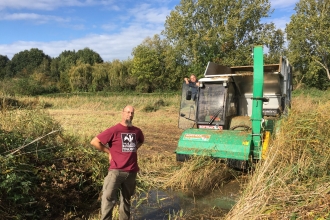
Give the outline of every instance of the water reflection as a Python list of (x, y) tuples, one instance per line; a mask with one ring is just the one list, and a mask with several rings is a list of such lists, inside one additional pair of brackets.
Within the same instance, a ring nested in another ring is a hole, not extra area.
[(227, 184), (219, 189), (202, 196), (197, 197), (192, 193), (188, 193), (168, 191), (167, 192), (155, 189), (145, 193), (141, 193), (138, 198), (134, 201), (133, 206), (132, 215), (134, 220), (153, 220), (174, 219), (178, 219), (179, 215), (189, 219), (194, 219), (195, 215), (197, 220), (202, 216), (207, 219), (211, 215), (214, 217), (223, 217), (235, 204), (239, 196), (240, 187), (239, 183), (234, 181)]

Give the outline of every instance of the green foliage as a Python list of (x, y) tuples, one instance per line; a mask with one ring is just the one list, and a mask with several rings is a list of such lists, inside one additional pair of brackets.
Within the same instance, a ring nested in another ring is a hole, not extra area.
[(107, 76), (109, 81), (109, 86), (108, 91), (116, 91), (131, 90), (135, 88), (136, 84), (136, 80), (134, 76), (131, 76), (130, 72), (130, 68), (132, 64), (131, 60), (125, 61), (127, 62), (122, 62), (118, 60), (114, 60), (108, 64), (107, 68), (108, 72)]
[(10, 60), (9, 59), (7, 56), (0, 55), (0, 79), (4, 78), (6, 75), (6, 70), (7, 62), (8, 64)]
[(3, 94), (12, 95), (33, 95), (31, 96), (39, 95), (47, 93), (51, 93), (58, 92), (58, 88), (54, 85), (50, 85), (45, 83), (44, 84), (30, 76), (28, 77), (17, 78), (13, 79), (7, 78), (1, 81), (0, 82), (0, 90)]
[(153, 92), (156, 90), (160, 90), (160, 91), (177, 89), (180, 81), (182, 80), (184, 73), (180, 73), (178, 70), (179, 62), (178, 64), (179, 57), (173, 48), (167, 40), (161, 39), (159, 35), (155, 35), (152, 39), (147, 37), (143, 42), (143, 43), (134, 48), (132, 53), (134, 57), (133, 60), (132, 75), (137, 77), (138, 81), (137, 90), (143, 92)]
[(285, 41), (284, 40), (284, 35), (285, 33), (280, 29), (278, 29), (271, 33), (268, 33), (270, 38), (268, 43), (265, 45), (268, 47), (269, 51), (267, 54), (265, 54), (264, 60), (265, 64), (274, 64), (279, 63), (280, 59), (280, 57), (285, 55), (286, 53), (287, 55), (287, 51), (283, 46)]
[(69, 72), (69, 76), (71, 91), (76, 92), (85, 92), (92, 91), (92, 77), (93, 67), (89, 64), (79, 64), (77, 65), (72, 67)]
[(10, 70), (12, 75), (11, 76), (21, 75), (26, 76), (31, 75), (37, 67), (38, 67), (43, 63), (44, 59), (50, 60), (50, 57), (43, 52), (43, 51), (36, 48), (33, 48), (29, 50), (25, 50), (14, 55), (12, 59), (11, 60)]
[(83, 50), (78, 50), (76, 54), (77, 57), (79, 61), (85, 64), (88, 64), (93, 65), (97, 63), (103, 63), (103, 60), (99, 54), (88, 48), (84, 48)]
[(28, 95), (38, 95), (43, 93), (43, 89), (36, 81), (32, 80), (29, 78), (21, 78), (17, 80), (15, 86), (16, 86), (16, 90), (15, 94)]
[[(256, 44), (267, 45), (272, 48), (272, 52), (275, 47), (274, 43), (283, 43), (281, 39), (282, 35), (274, 33), (276, 31), (273, 24), (261, 24), (260, 19), (267, 16), (270, 9), (270, 5), (268, 1), (261, 0), (255, 1), (243, 0), (239, 1), (223, 0), (198, 0), (182, 0), (179, 4), (166, 20), (164, 34), (180, 53), (186, 64), (190, 65), (190, 71), (198, 76), (202, 74), (206, 66), (209, 61), (231, 66), (236, 65), (246, 65), (252, 63), (251, 52), (251, 46)], [(272, 41), (272, 35), (276, 35), (278, 39), (276, 42)]]
[(108, 63), (104, 63), (102, 64), (98, 64), (94, 65), (94, 66), (92, 74), (92, 83), (91, 88), (93, 92), (102, 91), (108, 86), (109, 86), (108, 74), (109, 65)]
[(76, 65), (77, 56), (75, 51), (64, 51), (59, 55), (58, 60), (58, 72), (60, 73), (59, 84), (59, 90), (62, 92), (69, 92), (71, 91), (70, 87), (69, 72), (70, 68)]
[[(96, 201), (103, 177), (106, 172), (107, 166), (107, 158), (100, 157), (99, 153), (86, 146), (83, 146), (77, 142), (77, 138), (65, 135), (61, 132), (61, 128), (49, 115), (39, 110), (20, 110), (19, 112), (3, 111), (1, 113), (0, 142), (0, 214), (2, 218), (7, 219), (11, 218), (18, 219), (53, 219), (58, 218), (71, 211), (83, 213), (86, 208), (90, 208), (91, 204), (87, 201), (92, 199)], [(84, 207), (80, 204), (86, 204)]]
[[(274, 23), (262, 23), (261, 19), (269, 16), (271, 12), (270, 0), (259, 0), (255, 1), (245, 0), (236, 1), (226, 0), (182, 0), (167, 17), (162, 34), (164, 38), (158, 35), (146, 38), (143, 42), (132, 50), (133, 59), (123, 61), (115, 60), (105, 63), (98, 53), (88, 48), (76, 51), (65, 50), (57, 57), (52, 59), (41, 50), (34, 48), (17, 53), (10, 61), (7, 56), (0, 55), (0, 79), (14, 79), (10, 89), (4, 82), (1, 89), (14, 93), (34, 95), (51, 92), (104, 91), (130, 91), (135, 90), (139, 92), (178, 91), (183, 78), (195, 73), (198, 78), (202, 77), (206, 66), (209, 61), (229, 66), (244, 65), (252, 65), (251, 49), (253, 45), (263, 45), (269, 49), (264, 59), (266, 64), (278, 63), (280, 56), (287, 55), (294, 68), (294, 77), (297, 87), (304, 86), (325, 90), (330, 86), (329, 56), (330, 48), (328, 44), (330, 40), (330, 24), (329, 20), (330, 4), (323, 0), (300, 0), (295, 9), (296, 11), (286, 29), (289, 45), (288, 50), (284, 46), (284, 31), (276, 29)], [(23, 85), (27, 85), (27, 91), (23, 90)], [(25, 78), (20, 81), (16, 78)]]
[(313, 98), (314, 102), (319, 102), (324, 103), (328, 101), (329, 101), (330, 97), (330, 90), (323, 91), (315, 88), (303, 88), (305, 89), (300, 89), (294, 90), (292, 94), (293, 96), (294, 97), (298, 97), (300, 96), (304, 97), (308, 97)]
[(291, 20), (286, 29), (287, 37), (289, 41), (289, 59), (296, 71), (300, 71), (299, 79), (296, 80), (310, 86), (320, 89), (327, 89), (330, 85), (330, 78), (329, 67), (330, 63), (329, 58), (330, 49), (329, 45), (330, 37), (330, 22), (329, 18), (330, 14), (330, 5), (328, 1), (318, 0), (300, 0), (295, 7), (296, 14), (292, 15)]
[(135, 48), (132, 53), (134, 57), (133, 62), (132, 74), (138, 78), (138, 85), (137, 90), (144, 92), (152, 92), (156, 87), (161, 85), (157, 77), (162, 77), (162, 73), (161, 58), (160, 56), (163, 51), (160, 45), (160, 38), (156, 35), (152, 41), (150, 38), (145, 39), (143, 43)]
[(98, 86), (94, 83), (92, 86), (92, 76), (94, 69), (92, 66), (99, 63), (103, 63), (103, 61), (99, 54), (88, 48), (82, 50), (74, 51), (65, 51), (60, 54), (58, 58), (53, 61), (52, 70), (52, 76), (59, 76), (59, 82), (58, 86), (61, 92), (84, 91), (94, 91)]
[(57, 56), (57, 58), (52, 59), (50, 66), (50, 77), (54, 80), (52, 81), (58, 82), (60, 78), (60, 74), (59, 67), (60, 60)]

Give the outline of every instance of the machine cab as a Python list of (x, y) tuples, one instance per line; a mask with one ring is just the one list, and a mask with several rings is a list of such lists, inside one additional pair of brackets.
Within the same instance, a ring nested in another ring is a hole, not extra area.
[[(180, 109), (179, 128), (184, 129), (192, 128), (224, 130), (233, 130), (237, 127), (251, 128), (251, 124), (253, 89), (253, 66), (244, 66), (228, 67), (209, 62), (203, 78), (199, 79), (199, 86), (197, 89), (197, 95), (191, 95), (191, 89), (188, 84), (183, 83)], [(278, 117), (285, 112), (288, 107), (290, 107), (292, 86), (291, 77), (291, 70), (287, 60), (281, 58), (279, 64), (264, 65), (264, 84), (263, 82), (265, 100), (262, 107), (263, 118), (273, 118)]]
[(180, 129), (185, 129), (193, 127), (207, 129), (215, 129), (217, 130), (228, 129), (230, 118), (237, 115), (237, 101), (234, 85), (230, 77), (219, 77), (215, 78), (203, 78), (199, 80), (199, 84), (197, 96), (195, 100), (191, 99), (189, 95), (191, 88), (187, 85), (183, 85), (182, 94), (187, 94), (182, 96), (181, 103), (179, 125)]

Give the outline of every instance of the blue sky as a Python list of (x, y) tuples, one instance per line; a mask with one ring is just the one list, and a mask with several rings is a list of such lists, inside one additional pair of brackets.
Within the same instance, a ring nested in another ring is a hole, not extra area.
[[(166, 18), (170, 13), (181, 0), (85, 0), (0, 0), (0, 54), (8, 56), (10, 60), (15, 53), (33, 48), (37, 48), (44, 51), (44, 53), (52, 57), (57, 57), (63, 50), (79, 50), (87, 47), (100, 54), (104, 61), (111, 61), (114, 59), (127, 60), (131, 55), (132, 49), (138, 45), (147, 37), (151, 37), (160, 33), (163, 29)], [(290, 21), (290, 17), (294, 12), (294, 8), (298, 0), (270, 0), (273, 9), (275, 10), (271, 17), (266, 19), (267, 22), (274, 22), (278, 28), (284, 29), (286, 23)]]

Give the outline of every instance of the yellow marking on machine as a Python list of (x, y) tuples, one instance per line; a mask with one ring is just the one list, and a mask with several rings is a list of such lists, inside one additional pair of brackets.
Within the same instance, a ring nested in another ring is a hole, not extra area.
[(266, 131), (264, 135), (264, 139), (262, 147), (262, 159), (266, 159), (267, 155), (267, 151), (269, 143), (270, 137), (270, 132), (268, 131)]
[(248, 141), (243, 141), (242, 144), (246, 146), (249, 145), (250, 142)]

